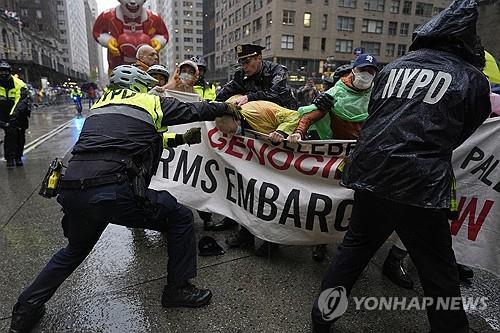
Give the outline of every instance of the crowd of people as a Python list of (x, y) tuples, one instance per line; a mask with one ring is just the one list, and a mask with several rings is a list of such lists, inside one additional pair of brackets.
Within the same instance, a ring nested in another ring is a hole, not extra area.
[[(492, 95), (489, 81), (497, 72), (482, 72), (485, 67), (485, 53), (476, 34), (477, 4), (474, 0), (458, 0), (415, 31), (410, 53), (381, 68), (373, 54), (359, 54), (353, 63), (338, 69), (331, 81), (331, 87), (323, 93), (316, 92), (309, 81), (301, 92), (301, 104), (297, 102), (288, 83), (287, 67), (262, 59), (262, 46), (250, 44), (237, 45), (235, 50), (240, 66), (232, 79), (218, 91), (204, 79), (207, 67), (202, 57), (197, 57), (180, 63), (172, 75), (159, 62), (158, 51), (147, 45), (138, 48), (136, 64), (117, 66), (111, 73), (109, 87), (94, 104), (72, 153), (64, 178), (60, 181), (58, 201), (65, 212), (62, 223), (68, 245), (55, 254), (32, 283), (21, 293), (13, 310), (11, 332), (29, 331), (43, 315), (46, 303), (65, 280), (88, 255), (109, 223), (166, 232), (168, 248), (167, 283), (162, 291), (161, 304), (165, 307), (200, 307), (208, 304), (212, 296), (211, 290), (195, 287), (190, 281), (196, 274), (196, 247), (192, 212), (167, 192), (147, 188), (158, 166), (163, 148), (202, 142), (200, 128), (194, 127), (182, 134), (168, 132), (168, 126), (214, 119), (219, 130), (228, 135), (244, 135), (247, 129), (267, 134), (273, 142), (321, 139), (356, 139), (358, 143), (343, 167), (341, 185), (354, 190), (354, 206), (348, 229), (342, 243), (336, 251), (321, 286), (323, 292), (339, 286), (349, 292), (374, 254), (394, 232), (398, 237), (384, 264), (384, 272), (392, 281), (405, 288), (412, 288), (413, 283), (404, 269), (403, 260), (409, 254), (417, 270), (426, 297), (460, 297), (459, 278), (472, 278), (471, 270), (457, 265), (452, 248), (448, 219), (456, 214), (451, 152), (468, 138), (492, 112), (496, 97)], [(426, 308), (432, 332), (466, 332), (469, 326), (462, 304), (454, 309), (437, 309), (433, 304)], [(313, 333), (329, 332), (334, 321), (324, 316), (325, 304), (319, 296), (313, 303), (311, 316)], [(206, 230), (224, 230), (239, 224), (227, 217), (216, 223), (209, 212), (199, 212)], [(240, 225), (238, 232), (226, 240), (230, 247), (253, 246), (255, 238), (247, 229)], [(196, 94), (200, 102), (185, 103), (166, 95), (175, 92)], [(265, 241), (255, 252), (259, 256), (273, 255), (280, 246)], [(396, 72), (412, 71), (414, 81), (402, 83)], [(323, 260), (326, 244), (315, 248), (314, 258)], [(421, 83), (436, 74), (440, 81), (431, 85)], [(439, 93), (429, 92), (430, 87), (439, 88)], [(0, 64), (0, 79), (4, 72)]]

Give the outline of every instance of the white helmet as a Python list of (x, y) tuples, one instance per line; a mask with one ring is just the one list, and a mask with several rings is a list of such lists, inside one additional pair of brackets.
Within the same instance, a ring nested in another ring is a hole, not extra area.
[(147, 72), (149, 75), (153, 75), (157, 74), (162, 75), (164, 76), (166, 81), (168, 81), (170, 76), (165, 66), (158, 64), (150, 66)]
[(144, 71), (134, 66), (130, 65), (121, 65), (114, 68), (110, 77), (111, 84), (119, 85), (120, 86), (138, 92), (147, 92), (159, 82)]

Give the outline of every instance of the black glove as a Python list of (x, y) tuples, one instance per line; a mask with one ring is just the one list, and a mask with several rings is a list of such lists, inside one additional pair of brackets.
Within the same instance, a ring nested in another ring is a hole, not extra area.
[(227, 107), (226, 111), (224, 113), (225, 115), (229, 115), (234, 117), (236, 119), (241, 119), (241, 110), (242, 110), (241, 106), (231, 103), (225, 103)]
[(319, 95), (311, 102), (315, 105), (322, 111), (325, 112), (329, 112), (332, 108), (335, 102), (334, 98), (330, 95), (325, 93), (323, 93)]
[(184, 143), (189, 145), (201, 143), (201, 128), (199, 127), (195, 127), (197, 128), (192, 128), (188, 130), (182, 135)]

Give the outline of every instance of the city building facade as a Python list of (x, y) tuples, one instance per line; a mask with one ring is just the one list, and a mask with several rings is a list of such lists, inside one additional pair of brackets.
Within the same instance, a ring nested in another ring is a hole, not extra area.
[(96, 0), (85, 0), (84, 6), (85, 6), (86, 31), (87, 35), (88, 55), (89, 63), (89, 80), (97, 82), (101, 86), (105, 86), (105, 77), (108, 76), (104, 72), (103, 57), (102, 48), (94, 39), (92, 34), (92, 30), (94, 22), (98, 15), (97, 5)]
[(284, 64), (289, 69), (291, 81), (302, 81), (308, 76), (320, 77), (328, 69), (326, 65), (333, 67), (353, 60), (355, 48), (361, 47), (368, 53), (374, 54), (383, 65), (406, 53), (411, 42), (412, 32), (420, 25), (447, 6), (452, 1), (446, 0), (419, 1), (410, 0), (242, 0), (215, 0), (215, 65), (216, 71), (226, 72), (228, 80), (234, 68), (235, 59), (234, 46), (241, 43), (249, 43), (258, 44), (266, 48), (263, 52), (263, 58)]

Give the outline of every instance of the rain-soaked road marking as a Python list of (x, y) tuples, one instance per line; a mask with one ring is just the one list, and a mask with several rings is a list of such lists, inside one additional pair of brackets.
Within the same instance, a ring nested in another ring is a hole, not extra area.
[(74, 118), (66, 122), (49, 132), (28, 143), (24, 146), (24, 154), (26, 154), (37, 147), (45, 142), (62, 131), (71, 123), (75, 120)]

